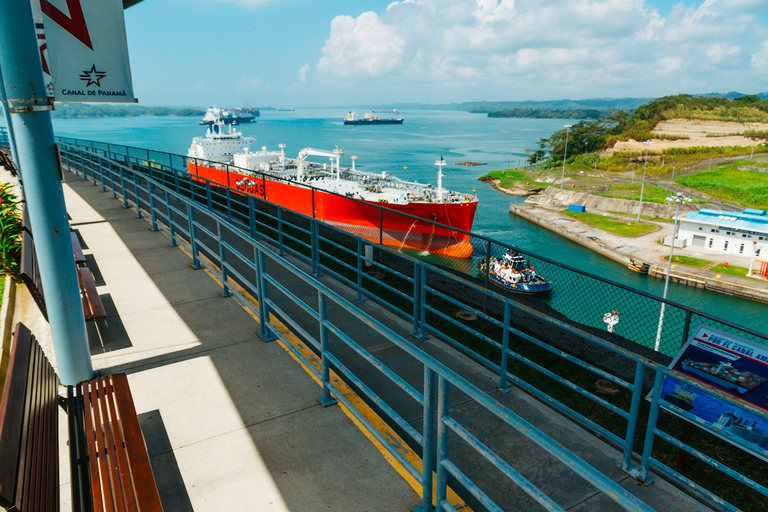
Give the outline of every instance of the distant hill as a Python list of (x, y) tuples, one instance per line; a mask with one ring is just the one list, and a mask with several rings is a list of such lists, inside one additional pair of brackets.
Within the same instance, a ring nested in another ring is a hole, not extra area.
[(133, 117), (145, 115), (154, 116), (204, 116), (205, 110), (193, 108), (155, 107), (149, 107), (132, 104), (96, 104), (61, 102), (55, 102), (55, 108), (52, 113), (52, 117), (65, 118), (121, 117)]

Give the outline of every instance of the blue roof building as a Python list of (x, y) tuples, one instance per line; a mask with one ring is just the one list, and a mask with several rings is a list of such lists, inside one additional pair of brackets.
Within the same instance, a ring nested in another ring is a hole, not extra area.
[(702, 209), (697, 212), (691, 212), (681, 216), (678, 239), (687, 239), (687, 245), (701, 249), (705, 249), (718, 252), (725, 252), (742, 255), (746, 257), (759, 256), (761, 251), (768, 250), (768, 216), (765, 210), (751, 209), (746, 209), (741, 212), (732, 212), (709, 209)]

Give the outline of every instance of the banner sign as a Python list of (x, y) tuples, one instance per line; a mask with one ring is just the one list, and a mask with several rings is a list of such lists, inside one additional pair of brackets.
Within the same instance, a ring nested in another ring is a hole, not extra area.
[[(46, 90), (50, 86), (56, 101), (103, 102), (136, 102), (133, 92), (124, 21), (122, 0), (33, 0), (33, 6), (40, 11), (35, 16), (44, 74), (48, 71), (53, 83), (46, 83)], [(44, 34), (41, 30), (38, 19), (42, 19)]]
[[(733, 335), (702, 325), (696, 331), (671, 363), (670, 368), (678, 372), (754, 405), (768, 412), (768, 347), (755, 344)], [(663, 400), (709, 423), (716, 432), (727, 432), (755, 446), (757, 455), (768, 462), (768, 420), (753, 414), (694, 388), (670, 376), (665, 376), (660, 394)]]

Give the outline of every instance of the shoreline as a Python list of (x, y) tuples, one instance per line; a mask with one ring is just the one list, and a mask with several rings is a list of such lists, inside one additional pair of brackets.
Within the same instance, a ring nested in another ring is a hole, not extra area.
[[(662, 260), (655, 240), (659, 238), (658, 230), (647, 235), (631, 238), (614, 235), (595, 227), (569, 218), (555, 210), (538, 205), (532, 206), (524, 204), (510, 204), (509, 212), (519, 216), (623, 265), (627, 266), (632, 259), (641, 262), (648, 262), (651, 266), (647, 277), (666, 278), (666, 263)], [(670, 274), (670, 281), (702, 289), (756, 301), (768, 303), (768, 284), (726, 274), (718, 274), (705, 270), (673, 264)]]

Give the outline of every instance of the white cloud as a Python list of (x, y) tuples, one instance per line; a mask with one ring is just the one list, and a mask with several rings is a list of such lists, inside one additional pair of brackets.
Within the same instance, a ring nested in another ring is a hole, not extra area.
[(240, 91), (251, 91), (257, 89), (262, 82), (262, 80), (258, 78), (250, 78), (250, 79), (245, 76), (241, 76), (238, 81), (237, 89)]
[[(317, 65), (318, 76), (327, 80), (347, 78), (343, 85), (333, 82), (339, 90), (368, 83), (386, 92), (405, 95), (417, 85), (424, 101), (508, 98), (510, 90), (528, 90), (526, 97), (617, 96), (741, 90), (760, 93), (766, 87), (744, 71), (750, 69), (768, 71), (768, 30), (761, 10), (766, 0), (695, 0), (691, 3), (680, 2), (664, 17), (645, 0), (540, 0), (535, 3), (511, 0), (404, 0), (391, 2), (382, 13), (366, 12), (357, 17), (337, 16), (331, 23), (330, 32)], [(464, 97), (434, 98), (435, 91), (464, 89)], [(687, 89), (694, 85), (704, 87), (705, 91)]]
[(375, 77), (393, 70), (400, 62), (400, 57), (405, 41), (397, 35), (395, 28), (381, 23), (375, 12), (364, 12), (356, 18), (348, 16), (336, 16), (331, 23), (331, 33), (322, 51), (326, 55), (318, 61), (317, 69), (336, 77), (370, 76)]
[(306, 83), (307, 79), (307, 75), (311, 69), (311, 66), (306, 63), (299, 69), (298, 74), (300, 83)]
[(752, 54), (750, 63), (753, 68), (759, 72), (764, 74), (768, 74), (768, 40), (763, 42), (763, 43), (759, 51), (753, 54)]

